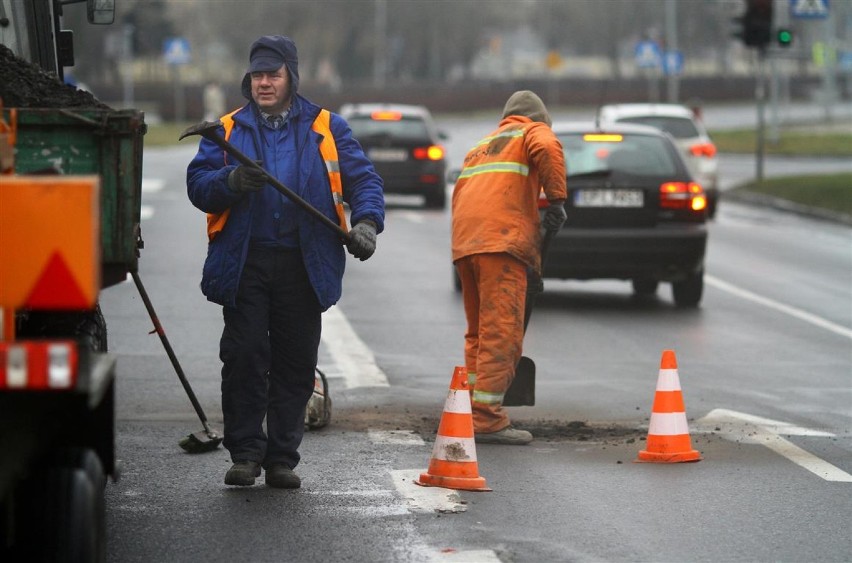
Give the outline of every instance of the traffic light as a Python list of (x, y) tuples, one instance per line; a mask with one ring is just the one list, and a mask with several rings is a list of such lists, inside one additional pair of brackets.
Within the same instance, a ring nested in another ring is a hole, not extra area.
[(793, 34), (791, 30), (786, 28), (779, 28), (777, 31), (776, 36), (779, 47), (789, 47), (793, 40)]
[(772, 37), (773, 0), (745, 0), (746, 6), (744, 15), (733, 19), (737, 26), (732, 35), (738, 38), (747, 46), (764, 48), (771, 41)]

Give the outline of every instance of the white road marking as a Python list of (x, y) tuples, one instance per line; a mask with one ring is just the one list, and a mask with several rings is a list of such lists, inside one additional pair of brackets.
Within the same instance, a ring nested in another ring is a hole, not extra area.
[(454, 563), (500, 563), (501, 559), (497, 556), (495, 552), (491, 550), (481, 550), (457, 551), (448, 549), (432, 555), (428, 560), (432, 562), (440, 562), (444, 561)]
[(852, 339), (852, 330), (823, 318), (794, 307), (779, 302), (759, 295), (731, 284), (713, 276), (705, 275), (704, 279), (710, 285), (727, 292), (742, 298), (776, 310), (817, 326), (828, 330), (846, 338)]
[(430, 513), (434, 512), (447, 513), (457, 513), (466, 511), (467, 507), (462, 501), (458, 491), (439, 487), (424, 487), (414, 483), (426, 469), (393, 470), (391, 474), (396, 490), (408, 503), (410, 509), (414, 512)]
[(789, 435), (819, 437), (835, 437), (833, 433), (796, 426), (785, 422), (777, 421), (726, 409), (715, 409), (697, 421), (699, 431), (704, 433), (717, 432), (726, 439), (738, 442), (764, 445), (789, 460), (827, 481), (838, 482), (852, 482), (852, 476), (828, 462), (808, 452), (780, 436)]
[(369, 439), (375, 444), (403, 445), (412, 446), (423, 446), (426, 444), (421, 437), (413, 431), (409, 430), (400, 430), (384, 431), (370, 428), (368, 432)]
[(148, 220), (152, 218), (155, 212), (154, 207), (149, 205), (141, 205), (140, 216), (140, 220)]
[(355, 332), (338, 306), (331, 308), (323, 314), (323, 320), (322, 341), (332, 358), (345, 382), (347, 388), (368, 387), (387, 387), (389, 384), (386, 376), (376, 363), (372, 352)]
[(422, 224), (424, 221), (423, 215), (421, 213), (417, 213), (409, 211), (404, 212), (400, 212), (393, 214), (397, 217), (408, 221), (413, 223)]
[(165, 180), (158, 178), (143, 178), (141, 184), (141, 191), (144, 193), (155, 193), (161, 191), (165, 186)]
[[(429, 513), (456, 513), (465, 512), (467, 507), (461, 499), (458, 491), (437, 487), (421, 487), (414, 482), (424, 470), (392, 470), (391, 475), (398, 493), (408, 502), (409, 508), (412, 512)], [(501, 561), (493, 550), (472, 550), (468, 551), (446, 548), (441, 550), (427, 549), (422, 553), (430, 562), (475, 563), (497, 563)]]

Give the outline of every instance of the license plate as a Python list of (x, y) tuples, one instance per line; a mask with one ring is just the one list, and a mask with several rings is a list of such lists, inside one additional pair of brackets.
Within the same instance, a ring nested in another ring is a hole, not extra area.
[(407, 151), (403, 149), (379, 149), (375, 148), (368, 151), (368, 156), (372, 161), (391, 162), (401, 162), (407, 160)]
[(611, 207), (634, 208), (643, 206), (643, 190), (615, 189), (604, 189), (602, 190), (578, 190), (574, 192), (574, 207)]

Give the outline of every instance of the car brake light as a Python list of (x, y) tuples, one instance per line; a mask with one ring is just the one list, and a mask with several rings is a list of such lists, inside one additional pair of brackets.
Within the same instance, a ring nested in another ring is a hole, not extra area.
[(440, 160), (444, 158), (444, 150), (442, 146), (438, 145), (432, 145), (427, 147), (418, 147), (413, 150), (413, 155), (416, 160)]
[(401, 112), (395, 111), (374, 111), (371, 115), (371, 119), (378, 121), (398, 121), (402, 119), (402, 115)]
[(589, 142), (623, 142), (623, 135), (619, 134), (583, 134), (583, 140)]
[(40, 341), (34, 342), (0, 343), (0, 389), (15, 390), (51, 390), (72, 388), (76, 383), (78, 369), (78, 356), (76, 345), (69, 341)]
[(703, 188), (698, 184), (694, 182), (667, 182), (660, 185), (660, 207), (668, 209), (690, 209), (693, 211), (703, 211), (706, 207), (706, 197)]
[(716, 155), (717, 149), (713, 143), (699, 143), (701, 144), (692, 145), (690, 148), (690, 153), (694, 156), (701, 156), (710, 158)]

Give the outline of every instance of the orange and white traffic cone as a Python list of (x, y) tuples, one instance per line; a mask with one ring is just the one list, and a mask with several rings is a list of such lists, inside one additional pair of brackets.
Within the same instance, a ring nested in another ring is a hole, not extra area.
[(646, 449), (639, 452), (637, 462), (670, 463), (701, 461), (701, 454), (692, 448), (679, 378), (675, 353), (671, 350), (663, 350), (655, 396), (650, 421)]
[(448, 394), (436, 437), (428, 470), (414, 482), (419, 485), (439, 487), (462, 490), (479, 491), (491, 491), (484, 478), (479, 475), (475, 445), (468, 375), (465, 367), (457, 366), (454, 371)]

